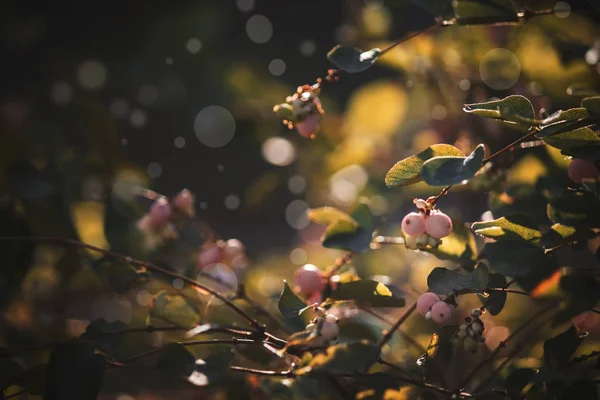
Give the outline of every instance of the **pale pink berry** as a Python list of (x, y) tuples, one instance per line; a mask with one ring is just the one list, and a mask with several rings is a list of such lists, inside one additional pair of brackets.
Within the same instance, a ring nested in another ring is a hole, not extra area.
[(425, 220), (425, 230), (428, 235), (436, 239), (440, 239), (449, 235), (452, 231), (452, 220), (447, 215), (442, 212), (437, 211), (428, 216)]
[(419, 296), (416, 305), (418, 311), (421, 315), (425, 316), (425, 314), (431, 310), (432, 306), (441, 300), (439, 296), (432, 292), (426, 292)]
[(568, 167), (568, 175), (571, 180), (577, 184), (581, 184), (583, 179), (592, 179), (598, 177), (598, 169), (594, 163), (586, 160), (574, 158), (571, 162)]
[(325, 284), (323, 280), (322, 274), (319, 268), (311, 264), (307, 264), (295, 271), (295, 282), (301, 291), (303, 293), (311, 295), (317, 292), (321, 292), (324, 288)]
[(321, 304), (323, 300), (323, 297), (321, 292), (319, 291), (312, 293), (306, 300), (309, 305), (315, 304)]
[(239, 240), (234, 238), (227, 240), (227, 241), (225, 245), (225, 251), (227, 255), (227, 256), (232, 258), (236, 256), (240, 255), (244, 253), (244, 246), (242, 242)]
[(449, 322), (453, 314), (453, 307), (445, 302), (439, 301), (432, 306), (431, 311), (431, 319), (435, 322), (439, 324), (445, 324)]
[(299, 122), (295, 123), (295, 127), (301, 136), (310, 138), (314, 137), (319, 127), (319, 116), (315, 113), (308, 116)]
[(322, 337), (327, 340), (334, 340), (338, 337), (339, 333), (339, 326), (337, 322), (330, 322), (327, 320), (325, 321), (324, 321), (321, 327), (321, 332), (320, 332)]
[(218, 263), (222, 260), (223, 256), (223, 252), (222, 248), (215, 244), (208, 247), (203, 248), (198, 254), (197, 261), (197, 267), (201, 269), (207, 266)]
[(165, 225), (171, 217), (172, 211), (171, 206), (168, 201), (165, 197), (160, 197), (153, 203), (151, 207), (149, 212), (150, 220), (153, 226), (157, 227)]
[(173, 207), (183, 212), (191, 217), (195, 215), (194, 208), (195, 198), (192, 192), (187, 189), (183, 189), (173, 198), (172, 203)]
[(425, 232), (425, 219), (423, 214), (414, 212), (407, 214), (402, 221), (402, 229), (404, 233), (410, 236), (418, 236)]

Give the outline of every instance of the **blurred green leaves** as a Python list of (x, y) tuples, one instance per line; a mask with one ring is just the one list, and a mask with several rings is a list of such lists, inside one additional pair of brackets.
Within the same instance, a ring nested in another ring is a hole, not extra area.
[(292, 290), (284, 279), (284, 286), (278, 302), (278, 307), (281, 313), (287, 318), (295, 318), (299, 316), (301, 312), (307, 308), (306, 303), (297, 296)]
[(468, 157), (445, 156), (435, 157), (427, 160), (423, 164), (420, 173), (423, 180), (430, 185), (435, 186), (443, 186), (459, 184), (473, 177), (482, 166), (482, 162), (485, 155), (485, 148), (483, 144), (479, 144), (476, 148)]
[(535, 242), (539, 240), (542, 235), (538, 228), (537, 224), (529, 217), (525, 214), (520, 213), (516, 213), (490, 221), (473, 223), (471, 227), (476, 234), (498, 240), (521, 240)]
[(337, 45), (327, 53), (327, 58), (340, 69), (349, 73), (356, 73), (361, 72), (371, 67), (378, 57), (381, 52), (379, 48), (375, 48), (367, 51), (363, 51), (354, 47), (349, 46)]
[(160, 290), (153, 298), (150, 309), (149, 315), (151, 319), (156, 318), (187, 329), (190, 329), (198, 324), (200, 317), (196, 309), (189, 304), (183, 296), (179, 295), (170, 295), (164, 290)]
[(234, 355), (228, 350), (218, 350), (204, 359), (197, 359), (182, 345), (178, 343), (169, 343), (161, 349), (157, 363), (157, 368), (173, 379), (183, 379), (196, 386), (205, 386), (211, 383), (227, 376), (229, 372), (229, 365)]
[(403, 307), (405, 304), (405, 300), (395, 296), (387, 286), (382, 283), (376, 281), (365, 279), (355, 281), (341, 284), (328, 296), (333, 300), (351, 300), (360, 305), (374, 307)]
[(462, 273), (441, 267), (434, 268), (428, 276), (427, 283), (429, 288), (433, 293), (447, 295), (451, 294), (462, 289), (475, 290), (483, 290), (488, 287), (489, 277), (489, 273), (487, 268), (484, 264), (480, 263), (471, 273)]

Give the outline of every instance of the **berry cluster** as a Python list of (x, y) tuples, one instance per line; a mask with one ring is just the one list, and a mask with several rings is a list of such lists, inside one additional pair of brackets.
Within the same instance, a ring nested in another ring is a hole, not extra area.
[(455, 310), (455, 306), (444, 301), (436, 294), (432, 292), (425, 292), (417, 300), (416, 306), (419, 313), (429, 320), (430, 319), (439, 324), (447, 324), (451, 319)]
[(314, 138), (319, 127), (319, 116), (324, 113), (320, 100), (318, 96), (320, 91), (318, 86), (305, 85), (297, 88), (297, 92), (291, 96), (286, 97), (286, 102), (275, 106), (273, 110), (281, 118), (283, 123), (291, 129), (295, 127), (300, 134), (304, 137)]
[(321, 303), (322, 299), (322, 292), (324, 289), (326, 284), (326, 280), (321, 270), (313, 264), (306, 264), (295, 271), (295, 291), (306, 299), (309, 304)]
[(314, 331), (319, 336), (328, 341), (337, 341), (339, 334), (339, 320), (335, 315), (331, 314), (326, 314), (318, 309), (317, 310), (318, 316), (311, 321), (306, 327), (306, 331)]
[(415, 199), (414, 202), (420, 212), (412, 212), (405, 216), (402, 222), (402, 229), (405, 234), (405, 246), (410, 249), (424, 249), (428, 246), (436, 248), (442, 243), (441, 239), (449, 235), (452, 231), (452, 220), (447, 215), (440, 211), (434, 209), (429, 202), (422, 199)]
[(174, 224), (187, 218), (193, 218), (195, 214), (194, 206), (195, 202), (195, 196), (188, 189), (182, 189), (170, 202), (166, 197), (162, 196), (158, 197), (153, 203), (148, 212), (137, 221), (137, 229), (145, 235), (148, 247), (154, 247), (158, 244), (167, 239), (173, 239), (177, 237), (177, 233)]
[(460, 325), (458, 330), (454, 335), (452, 340), (455, 347), (462, 347), (467, 351), (474, 353), (477, 351), (478, 344), (485, 342), (485, 338), (482, 336), (485, 329), (483, 322), (480, 318), (482, 314), (481, 309), (473, 309), (470, 316), (465, 317), (465, 323)]
[(568, 175), (571, 180), (577, 184), (581, 184), (584, 179), (598, 179), (599, 171), (597, 165), (593, 162), (581, 159), (574, 158), (571, 162), (568, 167)]
[(236, 273), (243, 270), (246, 268), (248, 263), (243, 243), (237, 239), (233, 238), (226, 241), (222, 240), (218, 240), (213, 242), (209, 242), (204, 245), (198, 253), (196, 265), (199, 270), (201, 270), (216, 264), (223, 264), (228, 266), (233, 269)]

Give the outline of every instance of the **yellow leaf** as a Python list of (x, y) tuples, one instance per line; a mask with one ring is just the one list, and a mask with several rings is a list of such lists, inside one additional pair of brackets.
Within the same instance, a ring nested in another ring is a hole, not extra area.
[[(106, 238), (104, 229), (105, 205), (102, 203), (91, 201), (85, 201), (71, 204), (71, 212), (74, 225), (80, 241), (103, 249), (108, 250), (110, 246)], [(97, 259), (103, 257), (102, 253), (92, 250), (85, 249), (91, 258)]]

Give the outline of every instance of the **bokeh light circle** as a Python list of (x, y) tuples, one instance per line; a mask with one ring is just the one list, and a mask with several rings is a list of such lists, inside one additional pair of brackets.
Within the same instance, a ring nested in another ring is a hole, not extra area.
[(174, 146), (179, 149), (183, 148), (185, 146), (186, 142), (185, 138), (181, 137), (176, 137), (174, 140)]
[(263, 44), (268, 42), (271, 38), (273, 34), (273, 28), (271, 23), (268, 18), (262, 15), (254, 15), (249, 18), (246, 24), (246, 32), (250, 40), (255, 43), (259, 44)]
[(294, 248), (290, 253), (290, 259), (293, 264), (298, 265), (304, 265), (307, 261), (308, 257), (307, 253), (304, 249), (300, 248)]
[(95, 60), (88, 60), (79, 65), (77, 72), (77, 80), (81, 87), (87, 90), (96, 90), (102, 88), (106, 83), (109, 74), (103, 64)]
[(308, 40), (304, 40), (300, 45), (299, 49), (300, 53), (304, 56), (311, 56), (315, 53), (316, 49), (316, 45), (314, 41)]
[(54, 84), (51, 88), (50, 96), (53, 102), (58, 105), (65, 105), (69, 103), (72, 99), (73, 95), (73, 90), (69, 84), (63, 81), (59, 81)]
[(128, 116), (129, 114), (129, 103), (124, 99), (119, 98), (114, 100), (110, 103), (109, 110), (111, 114), (112, 115), (116, 118), (124, 118)]
[(262, 154), (265, 160), (274, 165), (279, 166), (286, 166), (292, 163), (295, 158), (295, 149), (292, 143), (287, 139), (279, 137), (272, 137), (265, 141), (262, 146)]
[(153, 178), (157, 178), (161, 176), (162, 174), (162, 166), (157, 162), (151, 162), (147, 167), (147, 172), (149, 177)]
[(241, 203), (240, 199), (237, 195), (233, 194), (229, 194), (231, 195), (226, 196), (224, 200), (225, 207), (229, 210), (233, 210), (238, 209)]
[[(198, 282), (215, 291), (224, 296), (225, 298), (230, 299), (235, 295), (238, 285), (238, 280), (236, 275), (232, 269), (224, 264), (216, 263), (204, 267), (199, 273), (197, 277)], [(224, 303), (208, 293), (201, 290), (198, 290), (199, 295), (207, 300), (210, 298), (211, 305), (220, 305)]]
[(285, 217), (288, 224), (293, 228), (299, 230), (303, 229), (308, 226), (310, 221), (306, 213), (309, 208), (309, 206), (305, 201), (301, 200), (294, 200), (287, 205), (285, 212)]
[(306, 179), (303, 177), (299, 175), (295, 175), (290, 178), (288, 182), (288, 188), (292, 194), (300, 194), (304, 192), (306, 187)]
[(513, 52), (507, 49), (500, 48), (496, 48), (487, 52), (482, 58), (480, 62), (480, 75), (484, 83), (489, 87), (496, 90), (505, 90), (514, 86), (517, 82), (521, 74), (521, 65), (519, 60)]
[(554, 9), (554, 14), (559, 18), (563, 19), (569, 17), (571, 13), (571, 7), (569, 3), (562, 1), (560, 1), (555, 4)]
[(132, 126), (139, 129), (144, 127), (146, 125), (147, 119), (146, 113), (142, 110), (138, 109), (133, 109), (130, 115), (129, 121)]
[(284, 74), (286, 69), (286, 65), (284, 61), (280, 59), (273, 59), (269, 64), (269, 70), (271, 74), (275, 76), (280, 76)]
[(194, 54), (198, 53), (200, 51), (202, 46), (201, 41), (197, 38), (189, 38), (186, 44), (186, 48), (189, 53)]
[(212, 148), (216, 148), (224, 146), (230, 142), (234, 137), (236, 126), (235, 120), (231, 113), (225, 108), (218, 106), (208, 106), (200, 111), (196, 116), (194, 122), (194, 130), (197, 137), (200, 142), (205, 145)]

